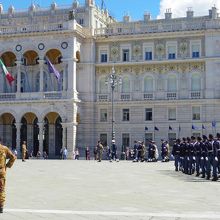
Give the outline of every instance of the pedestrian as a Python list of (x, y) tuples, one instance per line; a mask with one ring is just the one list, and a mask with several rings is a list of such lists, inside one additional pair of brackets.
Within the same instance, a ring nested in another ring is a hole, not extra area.
[(116, 160), (118, 160), (117, 155), (117, 147), (115, 143), (115, 140), (112, 140), (112, 152), (111, 150), (112, 154), (112, 160), (118, 161)]
[(97, 158), (99, 163), (100, 161), (101, 163), (103, 151), (104, 148), (102, 144), (101, 145), (101, 141), (98, 141), (97, 146), (97, 152), (98, 158)]
[[(13, 164), (16, 159), (16, 158), (13, 154), (7, 147), (2, 145), (1, 142), (1, 137), (0, 140), (0, 213), (3, 213), (3, 209), (5, 201), (5, 196), (6, 198), (5, 192), (6, 174), (6, 168), (11, 168)], [(9, 160), (6, 164), (6, 160), (9, 159)]]
[(43, 156), (44, 160), (48, 159), (48, 156), (46, 151), (43, 151)]
[(66, 160), (68, 155), (68, 152), (66, 146), (63, 150), (63, 160)]
[(77, 149), (76, 147), (75, 154), (75, 160), (79, 160), (79, 155), (80, 157), (79, 151), (78, 147)]
[(27, 148), (26, 141), (23, 141), (22, 148), (22, 162), (23, 162), (27, 161), (25, 160), (27, 157)]
[(93, 152), (94, 156), (94, 160), (97, 160), (97, 155), (98, 151), (97, 146), (95, 146)]
[(90, 152), (89, 147), (86, 147), (85, 153), (86, 157), (86, 160), (90, 160)]

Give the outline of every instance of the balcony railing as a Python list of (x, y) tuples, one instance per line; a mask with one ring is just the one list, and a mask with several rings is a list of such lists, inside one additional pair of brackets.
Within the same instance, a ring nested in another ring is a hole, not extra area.
[(62, 97), (62, 92), (45, 92), (44, 95), (44, 99), (61, 99)]
[(153, 100), (153, 93), (144, 93), (143, 96), (144, 100)]
[(167, 99), (172, 100), (178, 99), (177, 98), (177, 93), (175, 92), (168, 92), (167, 95)]
[(130, 94), (121, 94), (121, 100), (124, 101), (130, 101), (131, 99), (131, 98)]
[(199, 91), (193, 91), (189, 94), (191, 95), (190, 98), (193, 99), (200, 99), (201, 97), (201, 92)]
[(97, 100), (101, 102), (107, 102), (108, 100), (108, 95), (106, 94), (98, 94), (97, 96)]

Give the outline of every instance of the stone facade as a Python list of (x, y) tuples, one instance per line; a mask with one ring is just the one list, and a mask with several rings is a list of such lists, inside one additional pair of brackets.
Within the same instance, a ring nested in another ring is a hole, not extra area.
[[(11, 6), (6, 13), (0, 4), (0, 28), (1, 58), (15, 79), (11, 86), (7, 82), (1, 73), (0, 94), (0, 132), (4, 142), (10, 146), (20, 148), (20, 142), (26, 139), (30, 150), (35, 154), (38, 150), (47, 152), (51, 158), (59, 156), (60, 148), (67, 146), (70, 158), (76, 147), (82, 148), (88, 146), (93, 147), (99, 138), (107, 144), (111, 143), (112, 116), (111, 93), (111, 86), (105, 82), (114, 67), (116, 74), (121, 80), (114, 90), (114, 122), (116, 143), (120, 146), (132, 146), (134, 140), (155, 139), (158, 144), (161, 138), (171, 140), (177, 137), (215, 133), (217, 129), (212, 126), (213, 120), (218, 124), (220, 117), (220, 88), (220, 20), (217, 15), (215, 6), (210, 10), (208, 16), (198, 17), (193, 17), (193, 11), (187, 11), (186, 18), (172, 18), (171, 10), (165, 13), (165, 19), (151, 20), (149, 14), (144, 15), (143, 21), (133, 22), (129, 16), (125, 16), (122, 22), (115, 21), (109, 14), (107, 10), (101, 10), (91, 1), (87, 0), (83, 6), (76, 1), (69, 7), (61, 8), (54, 3), (48, 9), (43, 9), (32, 4), (28, 11), (17, 11)], [(61, 80), (59, 83), (54, 75), (49, 73), (45, 58), (46, 56), (61, 74)], [(192, 130), (192, 125), (197, 128)], [(155, 131), (156, 126), (160, 131)]]

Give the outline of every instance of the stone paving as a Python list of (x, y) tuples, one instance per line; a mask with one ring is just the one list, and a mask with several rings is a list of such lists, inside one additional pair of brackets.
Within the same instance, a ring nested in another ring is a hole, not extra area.
[(17, 160), (14, 167), (8, 171), (7, 178), (7, 200), (4, 214), (0, 214), (0, 220), (36, 220), (40, 219), (53, 220), (61, 219), (92, 220), (142, 220), (175, 220), (204, 219), (220, 219), (220, 182), (213, 182), (192, 176), (185, 175), (174, 171), (173, 162), (165, 163), (133, 163), (130, 161), (111, 162), (105, 161), (99, 163), (95, 161), (85, 161), (81, 160), (77, 161), (69, 160), (64, 161), (58, 160), (29, 160), (23, 164), (20, 160)]

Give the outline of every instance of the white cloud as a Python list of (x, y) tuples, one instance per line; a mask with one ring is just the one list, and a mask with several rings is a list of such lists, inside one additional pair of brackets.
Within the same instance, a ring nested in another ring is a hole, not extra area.
[(203, 16), (208, 15), (209, 12), (208, 11), (215, 5), (220, 11), (220, 1), (218, 0), (160, 0), (160, 13), (158, 16), (158, 18), (164, 18), (164, 14), (166, 10), (170, 8), (172, 12), (172, 17), (185, 17), (186, 15), (187, 8), (191, 7), (194, 12), (194, 15), (197, 16)]

